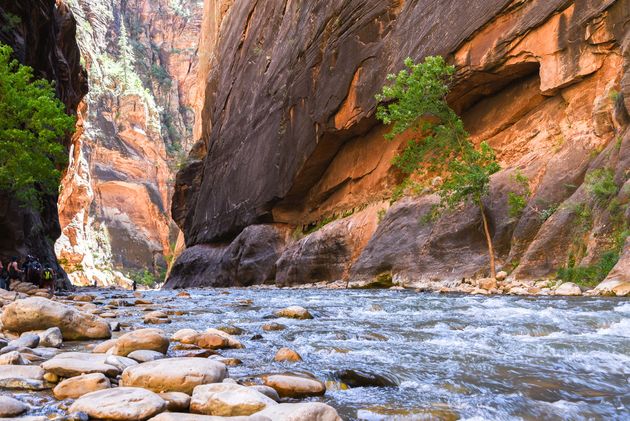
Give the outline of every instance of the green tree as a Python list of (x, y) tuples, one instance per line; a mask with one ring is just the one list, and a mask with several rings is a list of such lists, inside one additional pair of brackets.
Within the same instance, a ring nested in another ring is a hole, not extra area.
[(444, 180), (439, 189), (441, 200), (441, 207), (453, 208), (468, 200), (472, 201), (480, 209), (490, 260), (490, 271), (493, 278), (496, 274), (493, 244), (483, 200), (489, 193), (490, 176), (500, 170), (494, 151), (487, 143), (483, 142), (477, 148), (473, 145), (461, 119), (448, 104), (446, 98), (451, 86), (455, 68), (446, 64), (443, 57), (426, 57), (423, 63), (416, 64), (409, 58), (405, 60), (406, 69), (388, 76), (389, 85), (384, 86), (381, 94), (377, 95), (377, 101), (385, 103), (377, 109), (377, 118), (387, 125), (393, 125), (392, 131), (385, 136), (389, 139), (408, 131), (412, 136), (403, 151), (395, 157), (394, 164), (408, 176), (405, 182), (411, 177), (424, 178), (433, 174), (444, 175)]
[(59, 139), (74, 131), (75, 119), (65, 113), (64, 104), (56, 97), (54, 88), (48, 81), (34, 79), (32, 69), (12, 59), (12, 48), (0, 43), (0, 190), (9, 191), (27, 206), (39, 208), (42, 195), (57, 193), (61, 174), (60, 168), (68, 161), (65, 149)]

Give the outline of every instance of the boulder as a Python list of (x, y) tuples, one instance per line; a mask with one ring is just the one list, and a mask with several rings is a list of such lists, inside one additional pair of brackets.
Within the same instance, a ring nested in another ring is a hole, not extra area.
[(9, 417), (16, 417), (26, 412), (29, 408), (27, 405), (20, 401), (11, 397), (5, 396), (0, 396), (0, 418)]
[(167, 352), (169, 345), (169, 341), (162, 330), (153, 328), (149, 328), (147, 329), (142, 329), (127, 333), (119, 337), (115, 345), (111, 348), (111, 352), (116, 355), (125, 356), (134, 351), (139, 350), (150, 350), (159, 352), (163, 354)]
[(280, 331), (286, 329), (286, 326), (283, 325), (278, 323), (273, 322), (271, 323), (270, 323), (262, 325), (263, 332), (264, 331), (268, 331), (266, 332), (273, 331)]
[(62, 346), (63, 340), (63, 336), (61, 330), (57, 327), (52, 327), (42, 332), (39, 332), (38, 335), (40, 340), (38, 345), (41, 347), (49, 347), (58, 348)]
[(499, 271), (496, 275), (496, 280), (500, 282), (504, 281), (508, 276), (508, 273), (504, 271)]
[(58, 327), (61, 331), (64, 339), (69, 340), (98, 339), (106, 339), (111, 337), (110, 327), (106, 321), (96, 316), (79, 311), (72, 307), (40, 297), (32, 297), (15, 301), (4, 308), (1, 319), (4, 329), (18, 333), (36, 330), (44, 330), (53, 327)]
[(227, 377), (227, 369), (225, 365), (219, 362), (200, 358), (168, 358), (160, 360), (144, 363), (127, 368), (122, 374), (121, 385), (128, 386), (142, 387), (159, 393), (166, 392), (180, 392), (192, 394), (194, 388), (200, 385), (220, 382)]
[(326, 391), (326, 387), (325, 384), (315, 379), (291, 375), (268, 375), (262, 376), (263, 383), (267, 386), (271, 387), (276, 390), (281, 398), (287, 397), (294, 398), (299, 398), (324, 395)]
[(0, 365), (28, 365), (30, 361), (23, 357), (21, 353), (17, 351), (10, 351), (10, 352), (0, 355)]
[(185, 332), (186, 334), (178, 332), (175, 335), (181, 343), (193, 345), (205, 349), (213, 349), (211, 350), (232, 348), (237, 349), (243, 348), (241, 342), (225, 332), (215, 329), (208, 329), (204, 332)]
[(254, 389), (236, 384), (222, 383), (211, 384), (198, 386), (194, 389), (190, 405), (190, 412), (208, 415), (227, 416), (244, 416), (251, 415), (277, 403), (272, 399)]
[(67, 378), (79, 376), (83, 374), (101, 373), (109, 377), (116, 377), (120, 372), (118, 368), (105, 362), (107, 358), (107, 354), (101, 354), (73, 352), (59, 354), (53, 358), (41, 364), (41, 367), (48, 372), (53, 373), (61, 377)]
[(309, 312), (309, 311), (302, 307), (298, 306), (291, 306), (277, 311), (273, 314), (278, 317), (298, 319), (312, 319), (313, 317)]
[(493, 290), (497, 288), (497, 280), (493, 278), (485, 278), (478, 280), (478, 287), (484, 290), (489, 291)]
[[(249, 421), (252, 419), (249, 417), (230, 417), (212, 416), (196, 414), (182, 413), (169, 412), (165, 412), (158, 415), (150, 419), (149, 421)], [(272, 421), (266, 418), (259, 421)]]
[(32, 348), (36, 348), (39, 344), (40, 338), (37, 334), (26, 332), (21, 335), (18, 339), (13, 340), (9, 342), (8, 346), (12, 346), (17, 348), (21, 347)]
[(334, 376), (341, 382), (352, 388), (357, 387), (394, 387), (398, 385), (396, 381), (387, 376), (362, 370), (345, 369), (334, 373)]
[(120, 356), (112, 355), (107, 355), (105, 362), (106, 364), (111, 365), (119, 369), (121, 373), (128, 367), (138, 365), (137, 361), (130, 358)]
[(159, 396), (167, 402), (167, 410), (171, 412), (188, 411), (190, 406), (191, 397), (187, 394), (179, 392), (167, 392), (165, 393), (160, 393)]
[(263, 421), (267, 420), (280, 421), (342, 421), (336, 410), (330, 406), (322, 403), (314, 402), (308, 402), (306, 403), (285, 403), (267, 407), (266, 409), (257, 413), (250, 418), (251, 421)]
[(282, 347), (284, 348), (279, 349), (274, 357), (274, 361), (279, 362), (295, 362), (302, 361), (301, 356), (295, 351), (286, 347)]
[(268, 386), (262, 385), (251, 385), (253, 386), (248, 386), (267, 396), (277, 402), (279, 402), (280, 398), (276, 390)]
[(117, 343), (117, 339), (109, 339), (109, 340), (102, 342), (98, 344), (92, 348), (92, 352), (97, 353), (105, 353), (111, 349)]
[(41, 367), (35, 366), (26, 366), (6, 365), (4, 366), (0, 366), (0, 388), (11, 389), (38, 390), (44, 390), (50, 388), (50, 386), (44, 378), (45, 372)]
[(128, 354), (128, 358), (130, 358), (140, 363), (158, 360), (163, 358), (166, 356), (160, 352), (149, 350), (138, 350), (132, 352)]
[(579, 286), (573, 283), (569, 282), (564, 282), (566, 283), (562, 283), (559, 287), (557, 287), (555, 291), (555, 295), (570, 296), (581, 296), (582, 292)]
[(119, 387), (118, 388), (106, 389), (92, 392), (82, 396), (71, 405), (69, 409), (70, 413), (75, 413), (82, 412), (88, 415), (92, 419), (104, 419), (118, 421), (128, 421), (145, 420), (154, 416), (166, 410), (167, 403), (155, 393), (141, 388)]
[(70, 378), (59, 383), (53, 390), (53, 394), (55, 398), (60, 400), (69, 399), (76, 399), (88, 393), (111, 388), (111, 384), (109, 379), (101, 373), (92, 373)]
[(172, 341), (181, 342), (181, 340), (187, 337), (193, 336), (199, 333), (198, 331), (192, 329), (186, 328), (188, 329), (183, 329), (179, 330), (172, 335), (171, 339)]

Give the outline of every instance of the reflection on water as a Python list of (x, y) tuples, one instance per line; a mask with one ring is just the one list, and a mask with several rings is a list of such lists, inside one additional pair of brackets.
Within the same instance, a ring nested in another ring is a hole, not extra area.
[[(235, 378), (280, 371), (307, 371), (328, 382), (329, 390), (323, 400), (338, 409), (344, 420), (456, 420), (621, 420), (630, 418), (630, 306), (629, 300), (596, 298), (587, 299), (456, 296), (434, 295), (400, 291), (257, 290), (191, 291), (191, 298), (177, 298), (173, 292), (148, 293), (156, 308), (186, 310), (186, 315), (172, 316), (173, 324), (158, 326), (170, 333), (182, 328), (200, 329), (230, 324), (243, 328), (247, 333), (239, 338), (247, 349), (223, 351), (223, 356), (242, 359), (243, 366), (230, 368), (230, 375)], [(350, 368), (377, 372), (396, 379), (399, 387), (346, 389), (333, 381), (335, 371)], [(315, 320), (281, 320), (287, 330), (263, 332), (260, 325), (270, 321), (272, 311), (290, 305), (302, 305), (313, 313)], [(273, 362), (275, 350), (286, 345), (299, 352), (305, 360), (296, 364)], [(124, 317), (118, 318), (137, 328), (143, 327), (140, 307), (121, 307)], [(239, 305), (239, 301), (249, 299), (253, 302), (250, 306)], [(255, 334), (262, 334), (263, 340), (249, 340)], [(47, 398), (41, 395), (31, 395), (30, 400)]]

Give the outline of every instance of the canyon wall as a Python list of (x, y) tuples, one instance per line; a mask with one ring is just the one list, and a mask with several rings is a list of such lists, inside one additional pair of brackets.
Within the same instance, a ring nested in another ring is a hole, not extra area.
[[(499, 267), (519, 279), (547, 278), (569, 263), (587, 265), (597, 261), (621, 237), (630, 217), (630, 133), (628, 129), (630, 102), (630, 0), (497, 0), (468, 2), (465, 8), (456, 0), (334, 0), (325, 3), (245, 0), (237, 2), (206, 1), (206, 14), (220, 10), (217, 35), (203, 45), (200, 55), (213, 63), (200, 81), (205, 87), (200, 122), (201, 139), (177, 178), (171, 213), (185, 235), (187, 248), (174, 265), (167, 287), (249, 285), (259, 283), (286, 285), (342, 280), (354, 285), (380, 283), (422, 287), (487, 275), (488, 257), (478, 210), (471, 206), (444, 214), (428, 223), (424, 217), (438, 200), (428, 185), (421, 194), (409, 192), (400, 201), (391, 201), (392, 191), (403, 179), (391, 161), (408, 139), (403, 135), (388, 143), (382, 136), (389, 130), (375, 120), (376, 98), (388, 75), (399, 70), (406, 56), (420, 62), (427, 55), (441, 54), (457, 67), (456, 81), (448, 101), (463, 119), (475, 143), (486, 139), (497, 152), (503, 170), (494, 176), (486, 204)], [(528, 179), (527, 205), (519, 215), (510, 215), (506, 195), (520, 188), (514, 175), (523, 174)], [(628, 243), (612, 276), (627, 282)], [(602, 200), (593, 187), (604, 180), (615, 185), (614, 191)]]
[[(25, 0), (21, 1), (4, 0), (0, 2), (0, 42), (13, 48), (15, 56), (21, 63), (33, 67), (36, 77), (54, 81), (58, 96), (64, 103), (69, 114), (75, 114), (79, 103), (87, 91), (87, 77), (80, 63), (80, 52), (75, 39), (76, 23), (71, 11), (63, 2), (52, 0)], [(53, 246), (61, 231), (57, 214), (57, 197), (45, 197), (41, 212), (23, 208), (10, 194), (0, 192), (0, 260), (6, 263), (11, 256), (35, 255), (44, 263), (57, 268), (62, 275), (64, 273), (57, 265)], [(61, 139), (68, 147), (72, 139)]]
[(59, 200), (60, 220), (63, 233), (56, 245), (57, 256), (74, 284), (125, 285), (133, 278), (162, 278), (173, 254), (179, 231), (169, 216), (174, 175), (192, 145), (196, 98), (199, 33), (202, 22), (203, 0), (68, 0), (78, 22), (77, 36), (89, 77), (91, 90), (80, 108), (80, 128), (71, 145), (71, 160)]

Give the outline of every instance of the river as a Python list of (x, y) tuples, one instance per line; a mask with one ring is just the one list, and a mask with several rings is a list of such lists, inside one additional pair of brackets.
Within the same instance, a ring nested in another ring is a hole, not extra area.
[[(246, 349), (222, 351), (221, 355), (242, 359), (243, 365), (230, 368), (230, 376), (240, 378), (268, 372), (306, 371), (328, 382), (329, 390), (321, 400), (335, 407), (346, 420), (630, 420), (630, 301), (626, 299), (602, 298), (577, 298), (440, 295), (388, 290), (322, 290), (232, 289), (228, 290), (190, 290), (191, 298), (176, 297), (174, 292), (162, 291), (144, 293), (160, 310), (182, 310), (188, 314), (172, 316), (173, 324), (158, 326), (169, 333), (184, 328), (200, 329), (230, 324), (245, 329), (246, 333), (239, 337)], [(334, 381), (336, 372), (343, 369), (357, 369), (382, 374), (395, 381), (399, 386), (375, 388), (346, 388)], [(311, 320), (274, 319), (271, 312), (290, 305), (300, 305), (310, 310), (315, 318)], [(299, 352), (305, 361), (294, 364), (273, 362), (274, 351), (286, 345)], [(136, 328), (143, 328), (141, 307), (121, 307), (120, 321)], [(37, 413), (56, 412), (60, 406), (45, 395), (18, 393), (41, 408)], [(284, 331), (263, 332), (260, 325), (273, 320), (288, 326)], [(103, 302), (121, 292), (103, 292)], [(82, 349), (85, 344), (67, 344), (65, 348)], [(261, 334), (263, 339), (251, 340), (254, 334)], [(242, 300), (251, 300), (251, 305), (244, 305)]]

